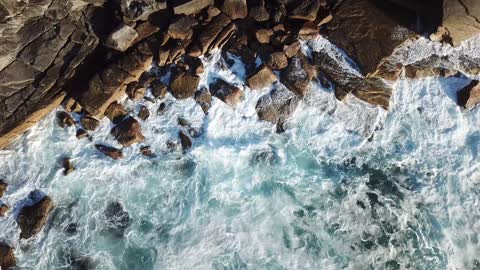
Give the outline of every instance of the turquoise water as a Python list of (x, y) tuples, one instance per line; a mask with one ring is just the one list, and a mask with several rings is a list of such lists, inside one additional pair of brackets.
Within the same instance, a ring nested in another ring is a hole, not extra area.
[[(15, 246), (18, 265), (23, 269), (138, 269), (478, 269), (480, 265), (480, 165), (478, 161), (480, 134), (480, 110), (462, 112), (455, 103), (454, 92), (469, 82), (463, 78), (404, 80), (397, 82), (389, 113), (350, 97), (344, 102), (336, 101), (332, 91), (313, 83), (311, 93), (302, 103), (282, 134), (277, 134), (271, 124), (258, 121), (254, 108), (257, 100), (269, 90), (253, 91), (243, 85), (244, 71), (238, 61), (231, 70), (225, 69), (220, 55), (206, 60), (206, 71), (201, 84), (219, 76), (242, 87), (246, 95), (244, 102), (235, 111), (217, 99), (207, 117), (193, 100), (175, 101), (170, 95), (171, 106), (164, 115), (156, 115), (159, 104), (146, 103), (153, 115), (142, 124), (144, 134), (156, 157), (149, 158), (139, 155), (140, 144), (124, 149), (125, 159), (114, 161), (95, 151), (94, 142), (105, 142), (116, 145), (109, 133), (111, 125), (105, 118), (91, 141), (75, 139), (75, 129), (62, 129), (55, 124), (55, 111), (25, 135), (10, 150), (0, 151), (0, 175), (9, 180), (10, 187), (3, 201), (11, 205), (15, 212), (0, 221), (0, 238)], [(56, 207), (43, 231), (30, 241), (18, 241), (19, 231), (13, 216), (20, 206), (19, 202), (37, 188), (55, 200)], [(185, 154), (180, 149), (169, 151), (166, 141), (176, 141), (179, 129), (178, 117), (186, 118), (201, 135), (193, 140), (193, 148)], [(65, 156), (71, 157), (76, 169), (69, 176), (63, 176), (59, 161)], [(124, 101), (126, 107), (135, 112), (140, 104)], [(117, 206), (116, 201), (128, 214), (128, 219)], [(112, 221), (112, 212), (116, 213), (117, 221)], [(271, 88), (283, 88), (279, 83)]]

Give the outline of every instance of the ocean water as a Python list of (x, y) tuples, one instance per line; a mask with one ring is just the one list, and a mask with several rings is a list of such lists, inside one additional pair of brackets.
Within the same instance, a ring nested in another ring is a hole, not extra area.
[[(325, 89), (313, 81), (310, 93), (287, 124), (285, 133), (277, 134), (272, 124), (259, 121), (255, 111), (256, 101), (270, 90), (253, 91), (244, 85), (245, 71), (238, 58), (229, 70), (218, 53), (204, 60), (207, 68), (200, 84), (205, 85), (218, 76), (245, 90), (245, 100), (235, 110), (215, 98), (209, 115), (205, 116), (194, 100), (176, 101), (170, 95), (165, 99), (168, 109), (163, 115), (156, 115), (159, 104), (144, 102), (153, 115), (141, 124), (146, 138), (144, 143), (123, 149), (125, 159), (111, 160), (95, 150), (94, 143), (106, 143), (119, 147), (109, 134), (111, 123), (102, 119), (100, 128), (93, 133), (93, 142), (75, 139), (75, 128), (62, 129), (56, 125), (54, 112), (35, 126), (8, 150), (0, 151), (0, 176), (8, 180), (10, 188), (2, 200), (12, 206), (12, 212), (0, 221), (0, 239), (16, 247), (15, 253), (19, 269), (241, 269), (480, 269), (480, 109), (464, 112), (456, 105), (455, 91), (469, 83), (465, 78), (427, 78), (419, 80), (400, 80), (394, 86), (391, 108), (388, 112), (349, 96), (344, 102), (336, 101), (332, 89)], [(31, 190), (40, 190), (52, 198), (56, 206), (44, 230), (33, 239), (20, 241), (15, 217)], [(167, 142), (178, 142), (178, 116), (187, 119), (198, 134), (190, 151), (168, 150)], [(303, 46), (305, 54), (315, 50), (326, 50), (337, 58), (346, 71), (355, 73), (355, 66), (323, 38)], [(121, 214), (116, 227), (108, 217), (116, 201), (128, 212), (128, 223)], [(71, 157), (76, 170), (64, 177), (60, 163), (61, 157)], [(150, 145), (156, 157), (144, 157), (139, 154), (140, 145)], [(137, 113), (140, 104), (124, 100), (126, 108)], [(271, 89), (283, 87), (277, 83)]]

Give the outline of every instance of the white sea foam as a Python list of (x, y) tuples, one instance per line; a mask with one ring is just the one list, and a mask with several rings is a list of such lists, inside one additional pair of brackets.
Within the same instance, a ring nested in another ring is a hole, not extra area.
[[(139, 155), (140, 144), (124, 149), (125, 158), (116, 162), (95, 151), (92, 141), (75, 139), (75, 129), (61, 129), (55, 123), (55, 112), (40, 122), (8, 150), (0, 152), (0, 175), (9, 180), (9, 189), (3, 201), (12, 206), (27, 197), (30, 191), (40, 189), (54, 199), (56, 208), (47, 226), (35, 239), (19, 242), (19, 230), (12, 214), (0, 221), (1, 239), (14, 245), (18, 263), (24, 269), (70, 269), (71, 258), (90, 257), (99, 269), (398, 269), (474, 269), (474, 259), (480, 257), (480, 204), (479, 171), (480, 109), (463, 113), (456, 104), (453, 91), (469, 83), (462, 78), (410, 80), (402, 80), (396, 84), (390, 112), (368, 105), (350, 95), (344, 103), (336, 101), (332, 91), (313, 83), (311, 93), (288, 122), (285, 134), (276, 134), (273, 125), (258, 120), (254, 109), (257, 99), (269, 90), (253, 91), (243, 84), (245, 72), (237, 61), (232, 70), (224, 69), (219, 53), (206, 60), (206, 72), (200, 83), (205, 86), (214, 78), (220, 77), (241, 87), (245, 92), (245, 101), (235, 110), (215, 98), (209, 115), (205, 116), (193, 100), (176, 101), (169, 95), (164, 102), (172, 102), (164, 115), (156, 115), (159, 104), (144, 102), (153, 114), (142, 126), (146, 142), (158, 156), (150, 159)], [(122, 239), (108, 233), (104, 211), (108, 202), (118, 199), (129, 213), (131, 222)], [(179, 116), (189, 119), (192, 127), (203, 130), (202, 136), (193, 139), (193, 149), (185, 155), (181, 151), (167, 152), (166, 141), (177, 140), (179, 127), (177, 121)], [(326, 50), (353, 74), (356, 70), (341, 52), (323, 39), (302, 50)], [(100, 128), (93, 134), (93, 141), (119, 146), (109, 134), (111, 126), (108, 120), (102, 120)], [(71, 157), (76, 170), (64, 177), (58, 162), (63, 155)], [(77, 234), (67, 234), (63, 229), (72, 221), (78, 224)], [(139, 105), (125, 99), (126, 109), (136, 112)]]

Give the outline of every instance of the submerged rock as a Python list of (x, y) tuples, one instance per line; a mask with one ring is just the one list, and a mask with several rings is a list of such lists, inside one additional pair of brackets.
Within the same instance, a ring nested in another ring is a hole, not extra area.
[(95, 146), (97, 150), (101, 152), (105, 155), (110, 157), (113, 159), (117, 160), (123, 158), (123, 154), (121, 150), (116, 148), (100, 144), (96, 144)]
[(196, 92), (194, 96), (195, 101), (200, 105), (204, 113), (207, 114), (211, 106), (212, 100), (212, 98), (210, 92), (209, 93), (208, 89), (203, 89), (201, 90)]
[(80, 140), (81, 139), (86, 138), (90, 137), (89, 136), (88, 132), (84, 129), (81, 128), (77, 130), (76, 134), (76, 138)]
[(14, 255), (14, 249), (8, 245), (4, 243), (0, 243), (0, 268), (3, 269), (8, 269), (12, 267), (16, 266), (16, 259)]
[(73, 165), (70, 160), (70, 158), (63, 158), (62, 161), (62, 167), (64, 168), (63, 173), (65, 176), (72, 172), (75, 169)]
[(183, 131), (179, 131), (179, 136), (183, 150), (185, 151), (191, 148), (192, 146), (192, 142), (189, 136), (185, 133)]
[(153, 154), (150, 146), (143, 146), (140, 148), (140, 152), (143, 156), (150, 157), (154, 157), (155, 155)]
[(0, 203), (0, 217), (5, 217), (6, 213), (9, 211), (10, 207), (6, 204)]
[(70, 114), (64, 111), (59, 111), (56, 116), (58, 125), (63, 128), (73, 126), (75, 123), (74, 119), (72, 118)]
[(108, 222), (108, 226), (117, 237), (123, 237), (125, 231), (130, 224), (130, 217), (128, 212), (126, 211), (121, 203), (117, 201), (109, 203), (105, 209), (104, 214)]
[(236, 108), (241, 101), (243, 101), (244, 97), (244, 93), (243, 92), (240, 88), (230, 84), (225, 81), (221, 79), (217, 79), (211, 86), (210, 84), (210, 90), (211, 94), (221, 100), (225, 103), (234, 108)]
[(158, 79), (156, 79), (152, 81), (150, 86), (152, 95), (156, 98), (161, 99), (165, 97), (168, 91), (167, 90), (167, 86)]
[(136, 143), (144, 141), (144, 136), (143, 136), (140, 123), (134, 118), (130, 116), (123, 120), (119, 124), (112, 128), (111, 133), (119, 143), (126, 147)]
[(139, 118), (144, 121), (148, 119), (150, 115), (150, 112), (146, 106), (141, 106), (141, 107), (138, 113), (138, 118)]
[(479, 81), (475, 80), (474, 79), (471, 83), (462, 89), (457, 93), (458, 105), (468, 110), (470, 110), (476, 107), (480, 102), (480, 86)]
[[(21, 229), (20, 238), (25, 239), (30, 238), (39, 232), (45, 224), (49, 214), (55, 205), (49, 196), (45, 196), (37, 202), (30, 206), (26, 206), (21, 209), (17, 219), (17, 222)], [(33, 200), (36, 195), (36, 191), (29, 194), (29, 198)]]
[(0, 179), (0, 198), (2, 198), (4, 194), (7, 189), (8, 184), (4, 181), (5, 180)]

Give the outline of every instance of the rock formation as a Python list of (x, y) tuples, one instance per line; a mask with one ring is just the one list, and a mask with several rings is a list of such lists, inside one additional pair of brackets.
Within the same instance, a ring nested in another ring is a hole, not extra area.
[[(30, 206), (23, 207), (18, 215), (17, 222), (21, 230), (20, 238), (26, 239), (30, 238), (39, 232), (42, 228), (46, 222), (49, 215), (54, 206), (52, 199), (47, 196), (45, 196), (37, 202)], [(29, 196), (31, 200), (34, 200), (36, 196), (34, 191)]]

